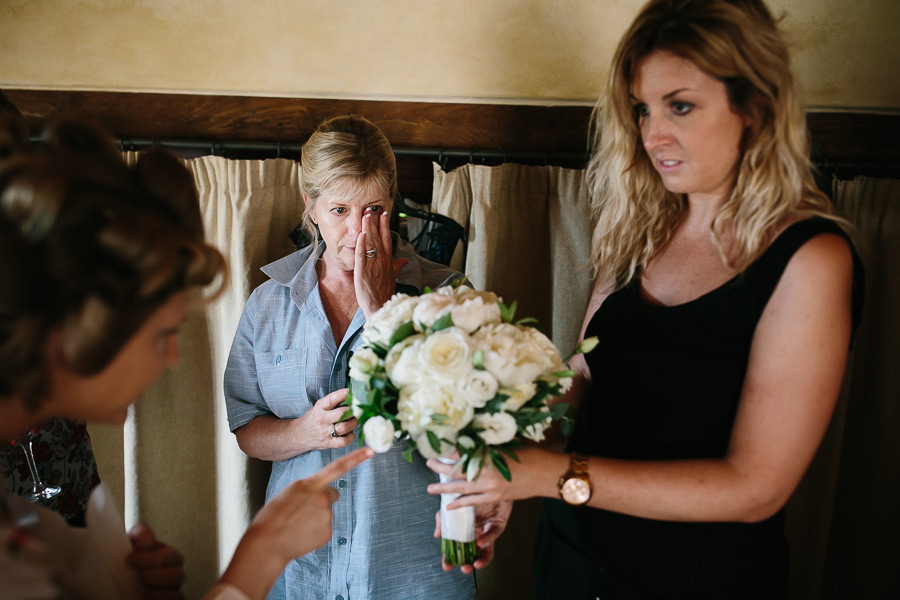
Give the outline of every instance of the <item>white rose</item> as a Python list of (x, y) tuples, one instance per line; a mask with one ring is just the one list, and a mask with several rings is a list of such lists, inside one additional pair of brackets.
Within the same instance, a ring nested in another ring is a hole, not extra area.
[(415, 307), (418, 302), (418, 297), (409, 296), (404, 294), (396, 294), (382, 306), (382, 307), (368, 318), (362, 336), (362, 341), (367, 344), (376, 343), (387, 346), (394, 332), (402, 325), (412, 320)]
[(412, 321), (417, 330), (422, 331), (432, 326), (435, 321), (451, 310), (454, 300), (452, 296), (436, 293), (430, 293), (419, 297), (419, 301), (412, 313)]
[(499, 324), (501, 320), (500, 310), (496, 301), (487, 303), (481, 295), (463, 296), (452, 308), (450, 312), (454, 325), (469, 333), (484, 325), (491, 324)]
[(419, 358), (422, 368), (428, 376), (448, 382), (456, 381), (468, 375), (473, 370), (472, 355), (468, 335), (456, 327), (451, 327), (432, 334), (425, 339), (421, 346)]
[[(425, 379), (414, 385), (407, 386), (400, 389), (398, 401), (398, 416), (404, 429), (416, 440), (427, 428), (440, 437), (455, 439), (455, 434), (470, 422), (474, 414), (474, 409), (465, 401), (463, 393), (453, 385)], [(437, 422), (434, 418), (435, 414), (439, 416)]]
[(446, 285), (434, 290), (433, 294), (452, 297), (458, 294), (458, 290), (467, 287), (465, 286), (460, 286), (457, 288), (451, 285)]
[(415, 334), (404, 339), (393, 346), (386, 355), (384, 368), (394, 385), (399, 388), (415, 383), (421, 378), (421, 365), (419, 359), (425, 336), (420, 334)]
[(509, 414), (505, 412), (500, 412), (492, 414), (483, 413), (475, 416), (473, 422), (476, 427), (484, 429), (478, 434), (487, 445), (496, 445), (503, 444), (512, 440), (515, 436), (517, 429), (517, 425), (515, 419)]
[(376, 416), (367, 420), (363, 427), (363, 436), (367, 445), (377, 453), (383, 453), (388, 451), (392, 447), (394, 438), (394, 427), (393, 422), (380, 416)]
[(545, 438), (544, 433), (552, 422), (552, 418), (548, 417), (547, 419), (527, 427), (523, 430), (523, 436), (528, 439), (535, 442), (542, 442)]
[(369, 348), (364, 346), (357, 349), (351, 356), (348, 362), (349, 366), (349, 374), (350, 378), (362, 382), (368, 382), (371, 374), (377, 369), (379, 362), (379, 357)]
[(484, 354), (484, 367), (495, 376), (502, 385), (509, 386), (533, 381), (552, 368), (554, 363), (548, 355), (541, 338), (547, 339), (536, 331), (540, 337), (534, 336), (531, 328), (504, 323), (483, 327), (473, 334), (473, 337), (481, 343)]
[(496, 395), (499, 385), (495, 377), (487, 371), (473, 369), (468, 375), (463, 385), (463, 390), (465, 393), (467, 402), (475, 408), (481, 408)]
[(363, 415), (363, 410), (360, 403), (358, 399), (354, 396), (351, 401), (351, 410), (353, 417), (358, 419)]
[(512, 412), (516, 411), (532, 398), (533, 398), (537, 391), (537, 386), (533, 383), (529, 382), (503, 388), (502, 393), (510, 395), (508, 399), (504, 401), (501, 407), (504, 411)]

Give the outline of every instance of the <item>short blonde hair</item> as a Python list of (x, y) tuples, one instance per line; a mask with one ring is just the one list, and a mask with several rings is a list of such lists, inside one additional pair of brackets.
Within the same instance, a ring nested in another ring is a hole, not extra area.
[[(666, 51), (688, 60), (710, 76), (724, 82), (732, 107), (750, 122), (742, 140), (741, 155), (735, 188), (714, 219), (710, 235), (725, 264), (740, 273), (759, 255), (775, 227), (789, 216), (818, 215), (830, 218), (849, 228), (846, 222), (835, 216), (828, 197), (817, 188), (808, 154), (808, 135), (802, 101), (790, 67), (788, 50), (774, 20), (762, 0), (652, 0), (644, 6), (617, 47), (605, 92), (595, 107), (593, 121), (593, 150), (587, 176), (596, 223), (592, 243), (592, 264), (599, 277), (623, 287), (667, 241), (686, 208), (684, 196), (667, 191), (643, 147), (638, 121), (629, 95), (639, 60), (657, 50)], [(727, 223), (734, 233), (733, 261), (727, 256), (720, 235)]]
[(318, 234), (310, 216), (310, 210), (323, 192), (342, 188), (349, 193), (360, 192), (373, 186), (387, 200), (392, 203), (397, 193), (397, 179), (396, 160), (389, 141), (375, 124), (362, 116), (350, 114), (331, 118), (321, 123), (302, 147), (301, 164), (302, 190), (309, 203), (304, 213), (302, 226), (311, 239), (317, 239)]

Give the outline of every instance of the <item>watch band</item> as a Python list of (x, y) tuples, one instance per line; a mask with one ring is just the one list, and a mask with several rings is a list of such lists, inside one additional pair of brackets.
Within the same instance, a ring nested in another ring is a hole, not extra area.
[(579, 476), (587, 476), (588, 461), (588, 457), (583, 454), (573, 452), (570, 456), (570, 465), (569, 469), (572, 474)]
[(588, 457), (579, 453), (571, 453), (570, 458), (569, 469), (559, 477), (558, 484), (558, 492), (561, 499), (571, 505), (581, 505), (586, 503), (590, 498), (592, 494), (592, 486), (588, 472)]

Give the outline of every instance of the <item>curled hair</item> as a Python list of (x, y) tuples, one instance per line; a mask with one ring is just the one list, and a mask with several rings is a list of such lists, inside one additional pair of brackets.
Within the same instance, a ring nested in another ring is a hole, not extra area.
[(375, 124), (361, 116), (352, 114), (330, 118), (321, 123), (302, 147), (301, 164), (301, 187), (309, 203), (302, 219), (303, 228), (311, 239), (318, 239), (318, 232), (311, 219), (310, 211), (321, 194), (341, 188), (344, 192), (352, 195), (365, 190), (373, 186), (386, 200), (393, 201), (397, 192), (397, 173), (395, 156), (388, 140)]
[(63, 357), (69, 369), (82, 375), (93, 375), (106, 367), (147, 319), (176, 292), (220, 281), (214, 296), (225, 286), (225, 261), (220, 252), (205, 242), (200, 211), (192, 176), (175, 157), (159, 149), (145, 153), (133, 168), (128, 168), (112, 140), (100, 130), (81, 122), (63, 121), (49, 127), (40, 141), (29, 143), (18, 125), (0, 127), (0, 252), (0, 392), (0, 397), (18, 396), (29, 410), (36, 411), (48, 390), (45, 344), (51, 331), (59, 330)]
[[(586, 173), (597, 225), (592, 238), (592, 265), (599, 277), (621, 287), (633, 277), (667, 241), (687, 208), (685, 197), (666, 190), (642, 144), (638, 120), (629, 97), (640, 60), (655, 51), (666, 51), (685, 59), (725, 85), (732, 108), (750, 122), (742, 138), (735, 187), (715, 217), (710, 234), (724, 264), (736, 272), (743, 271), (763, 251), (776, 228), (787, 218), (818, 215), (830, 218), (849, 228), (845, 221), (834, 215), (829, 199), (816, 186), (808, 151), (808, 135), (802, 101), (790, 67), (789, 52), (773, 17), (761, 0), (652, 0), (644, 6), (617, 47), (605, 91), (595, 107), (592, 122), (592, 157)], [(725, 250), (721, 235), (727, 226), (733, 234), (733, 247)]]

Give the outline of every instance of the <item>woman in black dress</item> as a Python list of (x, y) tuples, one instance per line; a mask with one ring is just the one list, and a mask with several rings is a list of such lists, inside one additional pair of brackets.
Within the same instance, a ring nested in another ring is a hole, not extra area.
[(564, 454), (535, 446), (520, 451), (521, 463), (511, 463), (512, 483), (487, 469), (476, 482), (433, 485), (429, 491), (464, 493), (454, 506), (546, 496), (535, 552), (535, 589), (538, 598), (735, 598), (784, 597), (787, 578), (787, 548), (783, 530), (783, 508), (809, 464), (825, 432), (840, 389), (847, 353), (860, 305), (860, 269), (843, 221), (816, 187), (809, 163), (805, 119), (784, 43), (771, 14), (760, 0), (653, 0), (644, 7), (617, 48), (606, 92), (595, 109), (597, 134), (588, 174), (597, 221), (593, 239), (593, 264), (597, 277), (581, 334), (600, 338), (600, 347), (572, 365), (581, 373), (566, 400), (580, 407), (576, 428)]

